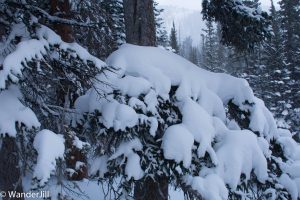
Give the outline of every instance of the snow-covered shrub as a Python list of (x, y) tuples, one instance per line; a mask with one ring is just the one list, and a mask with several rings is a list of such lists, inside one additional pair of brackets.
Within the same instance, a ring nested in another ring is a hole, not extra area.
[[(217, 199), (254, 198), (269, 199), (288, 198), (290, 193), (289, 185), (277, 178), (285, 171), (282, 167), (285, 162), (287, 157), (281, 154), (281, 144), (283, 149), (290, 148), (282, 140), (281, 131), (276, 126), (274, 119), (262, 101), (255, 97), (252, 90), (244, 79), (240, 79), (224, 74), (205, 71), (173, 53), (154, 47), (142, 47), (126, 44), (110, 55), (106, 62), (109, 66), (113, 66), (118, 70), (99, 75), (99, 79), (103, 80), (113, 87), (95, 84), (94, 88), (99, 88), (107, 94), (106, 98), (99, 98), (96, 91), (92, 89), (76, 100), (75, 106), (80, 114), (76, 116), (77, 123), (84, 125), (82, 129), (95, 135), (97, 139), (91, 142), (96, 154), (95, 161), (91, 160), (92, 172), (102, 180), (111, 180), (121, 177), (121, 188), (132, 191), (132, 184), (147, 177), (151, 177), (157, 180), (163, 176), (167, 177), (169, 183), (185, 190), (186, 194), (192, 198), (195, 190), (203, 197), (209, 199)], [(289, 139), (293, 141), (295, 148), (299, 146), (290, 136)], [(214, 184), (215, 190), (209, 189)], [(294, 155), (291, 159), (296, 160)]]

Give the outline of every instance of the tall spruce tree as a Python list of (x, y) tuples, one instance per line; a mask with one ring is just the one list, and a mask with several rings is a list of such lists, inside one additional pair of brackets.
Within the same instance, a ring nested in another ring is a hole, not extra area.
[(281, 28), (283, 32), (283, 36), (284, 60), (284, 71), (287, 75), (285, 77), (285, 84), (289, 87), (282, 95), (290, 100), (290, 102), (285, 103), (291, 106), (283, 111), (289, 123), (295, 131), (299, 131), (300, 127), (299, 119), (300, 113), (300, 96), (299, 92), (300, 82), (300, 66), (299, 68), (300, 62), (300, 50), (299, 52), (300, 46), (300, 2), (291, 0), (282, 0), (278, 3), (280, 4), (280, 9), (279, 11), (281, 19)]
[(226, 60), (226, 50), (225, 52), (226, 47), (220, 42), (221, 40), (221, 32), (220, 25), (215, 23), (210, 19), (209, 18), (206, 22), (206, 28), (202, 30), (205, 32), (205, 33), (203, 37), (204, 41), (203, 42), (202, 55), (203, 59), (202, 63), (204, 67), (215, 72), (224, 72), (226, 65), (227, 61)]
[(222, 31), (221, 30), (222, 35), (221, 42), (226, 45), (233, 46), (239, 51), (247, 51), (253, 49), (255, 45), (262, 42), (265, 38), (269, 36), (269, 28), (270, 22), (268, 14), (266, 12), (262, 12), (258, 7), (257, 1), (246, 1), (224, 0), (202, 0), (202, 12), (204, 20), (211, 19), (220, 23)]
[(177, 53), (179, 52), (179, 46), (177, 36), (177, 32), (174, 21), (173, 22), (170, 34), (170, 38), (169, 40), (170, 46), (176, 54)]
[(165, 9), (159, 8), (159, 4), (155, 1), (154, 2), (154, 13), (155, 17), (156, 31), (156, 37), (157, 45), (160, 46), (167, 47), (169, 46), (168, 41), (168, 34), (165, 26), (164, 23), (162, 16), (161, 16)]
[[(87, 26), (79, 26), (74, 29), (74, 36), (77, 41), (84, 46), (94, 55), (102, 59), (104, 59), (111, 53), (118, 48), (118, 46), (125, 42), (125, 31), (124, 16), (123, 5), (120, 0), (107, 0), (103, 1), (93, 0), (87, 1), (80, 1), (76, 6), (74, 15), (76, 20), (82, 22), (88, 22)], [(84, 32), (86, 34), (81, 34)]]

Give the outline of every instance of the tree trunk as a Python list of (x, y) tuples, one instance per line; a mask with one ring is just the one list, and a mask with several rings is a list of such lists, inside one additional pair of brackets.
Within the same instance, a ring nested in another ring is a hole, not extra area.
[[(88, 177), (88, 171), (86, 165), (87, 161), (86, 160), (86, 155), (80, 150), (74, 147), (73, 143), (74, 135), (71, 136), (64, 126), (66, 125), (64, 113), (59, 119), (58, 128), (60, 133), (64, 133), (66, 141), (65, 143), (66, 147), (69, 151), (67, 152), (66, 161), (67, 168), (71, 168), (75, 171), (72, 175), (66, 174), (67, 178), (70, 180), (81, 180)], [(75, 92), (73, 87), (70, 86), (74, 83), (67, 80), (60, 80), (60, 85), (57, 89), (56, 93), (57, 99), (57, 105), (67, 109), (74, 105), (75, 98), (71, 98)], [(71, 19), (72, 14), (70, 8), (70, 0), (51, 0), (51, 14), (65, 19)], [(53, 27), (57, 34), (61, 36), (62, 40), (65, 42), (73, 42), (75, 41), (73, 33), (72, 25), (66, 24), (56, 23)], [(85, 164), (80, 166), (76, 168), (77, 162), (83, 163)], [(61, 73), (63, 77), (65, 72), (61, 71)], [(53, 65), (61, 65), (55, 62)], [(57, 69), (61, 69), (58, 66)]]
[[(126, 42), (137, 45), (146, 46), (156, 46), (156, 31), (154, 14), (153, 5), (153, 0), (123, 0), (124, 14), (125, 20), (126, 38)], [(150, 178), (144, 178), (136, 183), (134, 191), (134, 196), (136, 200), (168, 200), (168, 180), (166, 176), (161, 176), (155, 181)]]
[(153, 6), (153, 0), (124, 0), (123, 2), (125, 22), (126, 36), (126, 42), (137, 45), (148, 46), (156, 46), (156, 39), (155, 22)]
[[(69, 0), (51, 0), (51, 14), (65, 19), (70, 19), (71, 17), (70, 3)], [(56, 23), (55, 25), (54, 23), (54, 29), (58, 35), (60, 35), (63, 41), (68, 42), (74, 42), (73, 31), (72, 26), (67, 24)]]
[(134, 194), (134, 196), (135, 200), (168, 200), (168, 180), (166, 176), (161, 176), (157, 182), (156, 182), (151, 178), (150, 177), (144, 178), (135, 185)]
[(3, 200), (25, 199), (23, 198), (9, 198), (8, 196), (8, 192), (11, 191), (15, 191), (19, 193), (23, 192), (22, 184), (22, 180), (19, 165), (19, 156), (18, 147), (16, 143), (16, 138), (6, 136), (2, 139), (2, 143), (0, 153), (0, 191), (4, 192), (6, 192), (1, 195), (5, 194), (7, 196), (3, 196)]

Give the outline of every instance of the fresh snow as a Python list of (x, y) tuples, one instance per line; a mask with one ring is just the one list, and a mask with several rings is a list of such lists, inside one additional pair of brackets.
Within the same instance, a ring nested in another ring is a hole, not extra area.
[(136, 180), (138, 180), (142, 178), (144, 174), (140, 164), (140, 157), (133, 151), (138, 151), (142, 149), (142, 145), (139, 139), (137, 138), (134, 139), (127, 142), (122, 143), (117, 149), (115, 153), (108, 159), (110, 160), (115, 159), (122, 155), (124, 155), (127, 159), (126, 167), (125, 168), (125, 172), (127, 176), (128, 180), (132, 177)]
[(38, 185), (42, 186), (46, 185), (45, 184), (49, 179), (51, 174), (55, 170), (56, 164), (56, 160), (60, 158), (61, 159), (65, 158), (64, 157), (65, 148), (64, 143), (64, 139), (62, 135), (60, 135), (56, 134), (49, 130), (43, 129), (45, 130), (40, 131), (35, 137), (33, 145), (37, 152), (38, 152), (37, 163), (35, 167), (33, 177), (37, 179), (39, 181)]
[(247, 181), (250, 177), (250, 174), (253, 169), (259, 181), (264, 183), (268, 177), (267, 168), (267, 162), (261, 149), (258, 143), (257, 137), (251, 131), (245, 130), (240, 131), (238, 130), (231, 130), (226, 132), (223, 136), (223, 139), (219, 138), (220, 142), (216, 143), (216, 152), (219, 162), (216, 171), (231, 188), (231, 189), (235, 190), (239, 183), (241, 174), (245, 174)]
[(283, 185), (287, 190), (291, 196), (292, 200), (297, 200), (298, 196), (298, 191), (297, 184), (286, 174), (282, 174), (279, 179), (279, 183)]
[[(75, 106), (79, 113), (93, 112), (97, 110), (101, 112), (100, 121), (108, 128), (113, 128), (117, 130), (123, 130), (127, 127), (132, 127), (146, 123), (150, 125), (149, 135), (155, 136), (160, 118), (157, 108), (161, 100), (166, 101), (170, 100), (171, 88), (175, 89), (176, 103), (182, 115), (182, 123), (173, 125), (167, 128), (162, 139), (162, 146), (164, 158), (173, 160), (178, 163), (182, 163), (185, 168), (189, 168), (192, 161), (192, 149), (197, 148), (197, 154), (199, 158), (204, 157), (207, 152), (215, 166), (201, 170), (200, 175), (187, 182), (204, 197), (211, 199), (227, 199), (228, 193), (225, 184), (229, 185), (231, 190), (235, 190), (240, 182), (240, 178), (243, 173), (249, 180), (252, 170), (260, 182), (264, 183), (268, 177), (267, 160), (270, 156), (269, 143), (270, 139), (276, 139), (280, 141), (280, 133), (284, 131), (278, 131), (272, 115), (261, 100), (255, 97), (251, 88), (246, 80), (219, 73), (213, 73), (200, 68), (174, 53), (155, 47), (146, 47), (124, 44), (116, 51), (110, 55), (106, 61), (107, 66), (112, 66), (119, 70), (98, 75), (98, 78), (108, 83), (110, 87), (95, 83), (95, 88), (99, 88), (109, 94), (118, 89), (121, 94), (129, 97), (128, 101), (118, 100), (112, 95), (107, 95), (105, 99), (99, 99), (96, 89), (92, 89), (76, 100)], [(125, 172), (128, 178), (141, 179), (144, 173), (140, 165), (140, 158), (136, 152), (142, 149), (142, 144), (137, 138), (120, 144), (116, 151), (108, 160), (115, 159), (123, 155), (126, 159)], [(250, 127), (258, 133), (260, 137), (249, 130), (243, 130), (233, 121), (226, 120), (225, 106), (230, 100), (241, 109), (250, 113)], [(106, 172), (106, 158), (101, 157), (95, 161), (93, 172)], [(81, 120), (81, 115), (77, 115), (77, 120)], [(215, 194), (211, 188), (215, 189)]]
[(165, 132), (162, 139), (162, 148), (164, 152), (164, 157), (167, 159), (174, 159), (177, 163), (183, 162), (183, 166), (187, 168), (190, 166), (192, 157), (191, 154), (192, 149), (194, 141), (194, 137), (193, 136), (183, 124), (177, 124), (179, 125), (175, 125), (168, 127), (168, 128)]
[(198, 177), (200, 176), (195, 177), (189, 176), (185, 177), (185, 180), (186, 184), (190, 185), (192, 188), (200, 193), (204, 199), (213, 200), (226, 200), (228, 197), (228, 191), (223, 181), (219, 176), (214, 174), (211, 174), (204, 177)]
[[(181, 112), (183, 116), (183, 124), (185, 124), (188, 129), (193, 135), (196, 141), (200, 143), (198, 150), (198, 155), (199, 157), (203, 157), (208, 149), (211, 149), (211, 143), (213, 139), (215, 134), (215, 130), (213, 126), (213, 118), (198, 104), (194, 101), (190, 99), (187, 99), (184, 103), (181, 109)], [(213, 158), (215, 156), (211, 155), (209, 155)], [(215, 161), (215, 165), (216, 163), (218, 161)]]
[(107, 166), (108, 156), (104, 155), (105, 156), (102, 156), (95, 158), (92, 159), (92, 163), (91, 163), (89, 171), (91, 175), (96, 175), (98, 172), (100, 177), (103, 177), (104, 175), (107, 171)]
[(279, 137), (277, 140), (280, 145), (282, 146), (284, 154), (287, 158), (289, 158), (293, 160), (300, 160), (300, 147), (299, 143), (298, 143), (291, 137), (285, 136), (287, 137), (282, 136), (284, 137)]
[(4, 59), (3, 64), (3, 70), (0, 71), (0, 89), (5, 89), (7, 85), (6, 84), (7, 81), (10, 80), (15, 83), (18, 82), (20, 77), (22, 77), (22, 71), (25, 67), (29, 67), (26, 63), (30, 61), (37, 60), (43, 60), (45, 55), (46, 55), (51, 46), (58, 46), (59, 49), (63, 51), (72, 51), (74, 57), (78, 57), (84, 62), (90, 61), (94, 63), (97, 68), (101, 69), (106, 64), (99, 59), (89, 54), (87, 50), (76, 43), (66, 43), (62, 41), (60, 37), (52, 30), (45, 26), (38, 27), (37, 33), (38, 39), (32, 39), (20, 42), (17, 46), (15, 51), (10, 54)]
[(279, 179), (279, 183), (290, 193), (293, 200), (299, 199), (300, 197), (300, 144), (295, 141), (292, 137), (292, 135), (288, 130), (278, 129), (279, 138), (278, 136), (277, 141), (281, 146), (285, 156), (288, 160), (285, 162), (280, 161), (279, 164), (280, 164), (280, 168), (283, 172), (283, 173)]
[(16, 137), (17, 132), (16, 127), (16, 123), (18, 128), (19, 128), (23, 125), (29, 130), (33, 128), (37, 128), (41, 125), (40, 124), (36, 116), (33, 111), (29, 108), (24, 106), (21, 102), (22, 98), (22, 94), (17, 86), (11, 86), (6, 90), (0, 91), (0, 135), (8, 134), (8, 135), (12, 137)]

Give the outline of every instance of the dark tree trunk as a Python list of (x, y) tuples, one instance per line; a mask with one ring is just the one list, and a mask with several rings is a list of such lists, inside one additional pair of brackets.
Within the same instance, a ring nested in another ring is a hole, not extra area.
[[(154, 14), (153, 5), (153, 0), (123, 0), (124, 14), (125, 19), (126, 41), (128, 43), (144, 46), (156, 46), (156, 31)], [(168, 200), (168, 180), (166, 176), (161, 176), (155, 181), (150, 178), (145, 178), (139, 181), (135, 185), (134, 194), (135, 200)]]
[(4, 200), (25, 199), (23, 198), (9, 198), (8, 195), (8, 191), (10, 191), (23, 192), (21, 175), (19, 165), (19, 156), (18, 147), (16, 143), (16, 138), (6, 136), (2, 140), (2, 144), (0, 152), (0, 191), (4, 191), (6, 195), (3, 199)]
[[(156, 46), (156, 37), (155, 22), (153, 4), (153, 0), (123, 0), (124, 14), (125, 20), (126, 42), (129, 43), (144, 46)], [(135, 199), (140, 200), (168, 200), (168, 179), (165, 177), (159, 177), (156, 182), (150, 178), (145, 178), (139, 181), (135, 184), (134, 195)]]
[[(61, 120), (58, 123), (58, 128), (60, 133), (64, 133), (66, 141), (65, 145), (68, 150), (66, 158), (66, 162), (67, 168), (70, 168), (76, 171), (73, 175), (65, 174), (69, 180), (81, 180), (88, 177), (88, 171), (86, 165), (86, 155), (80, 150), (74, 147), (73, 143), (74, 135), (70, 135), (64, 126), (66, 125), (64, 113), (62, 116), (57, 120)], [(57, 89), (56, 93), (57, 99), (57, 105), (69, 109), (74, 103), (76, 98), (72, 98), (76, 92), (74, 91), (76, 90), (72, 85), (73, 83), (67, 80), (60, 79), (60, 85)], [(70, 0), (51, 0), (51, 14), (66, 19), (72, 19), (72, 14), (70, 8)], [(75, 41), (73, 33), (73, 29), (71, 25), (67, 24), (56, 23), (53, 27), (57, 34), (61, 36), (62, 40), (65, 42), (73, 42)], [(85, 163), (85, 165), (81, 165), (77, 170), (76, 165), (77, 162)], [(61, 71), (61, 76), (64, 77), (64, 71)], [(61, 65), (55, 62), (53, 65)], [(57, 67), (57, 69), (61, 69), (61, 67)]]
[[(51, 14), (65, 19), (70, 19), (71, 17), (70, 3), (69, 0), (51, 0)], [(72, 26), (67, 24), (56, 23), (55, 25), (54, 23), (54, 29), (58, 35), (60, 35), (63, 41), (68, 42), (74, 42), (73, 31)]]
[(145, 178), (136, 184), (134, 192), (134, 196), (135, 200), (168, 200), (168, 181), (167, 177), (163, 176), (162, 176), (158, 179), (160, 180), (155, 181), (151, 178)]
[(125, 22), (126, 36), (126, 42), (128, 43), (145, 46), (156, 46), (156, 39), (155, 22), (153, 6), (153, 0), (124, 0), (123, 2)]

